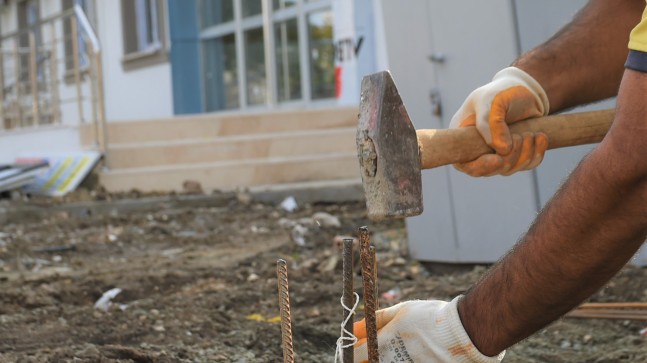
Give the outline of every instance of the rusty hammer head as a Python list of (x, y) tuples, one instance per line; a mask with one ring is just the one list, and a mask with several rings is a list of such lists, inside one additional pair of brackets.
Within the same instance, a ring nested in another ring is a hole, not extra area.
[(390, 218), (402, 218), (421, 214), (423, 210), (422, 197), (421, 166), (418, 143), (416, 132), (389, 71), (384, 71), (364, 77), (362, 82), (359, 121), (356, 139), (360, 164), (360, 170), (364, 187), (369, 218), (375, 220)]

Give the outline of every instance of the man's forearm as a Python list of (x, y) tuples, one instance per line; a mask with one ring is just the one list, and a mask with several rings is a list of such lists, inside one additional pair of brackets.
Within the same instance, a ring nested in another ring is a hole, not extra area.
[(644, 241), (647, 230), (647, 151), (643, 146), (647, 136), (647, 103), (642, 101), (647, 93), (647, 74), (627, 70), (620, 92), (614, 124), (606, 138), (578, 167), (537, 219), (526, 235), (511, 252), (500, 261), (460, 302), (459, 311), (464, 327), (478, 349), (486, 355), (494, 355), (536, 331), (573, 308), (597, 290), (623, 266)]
[(624, 62), (627, 55), (627, 45), (631, 29), (639, 22), (642, 11), (645, 7), (645, 0), (591, 0), (575, 17), (573, 21), (567, 25), (548, 41), (520, 57), (513, 65), (522, 69), (535, 78), (542, 86), (548, 95), (551, 113), (575, 106), (592, 102), (615, 96), (622, 76)]

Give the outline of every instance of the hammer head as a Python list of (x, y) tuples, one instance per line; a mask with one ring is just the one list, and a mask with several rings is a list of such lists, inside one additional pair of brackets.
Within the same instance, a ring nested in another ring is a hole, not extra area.
[(359, 121), (356, 139), (360, 164), (360, 170), (364, 187), (369, 218), (375, 220), (390, 218), (401, 218), (418, 215), (423, 212), (420, 160), (418, 142), (415, 129), (411, 121), (391, 75), (387, 70), (363, 77), (362, 82)]

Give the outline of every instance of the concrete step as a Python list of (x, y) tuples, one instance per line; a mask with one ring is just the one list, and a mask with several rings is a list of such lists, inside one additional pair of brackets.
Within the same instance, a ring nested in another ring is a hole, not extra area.
[(188, 180), (199, 182), (206, 193), (216, 190), (226, 191), (242, 187), (250, 187), (302, 182), (353, 179), (359, 179), (359, 169), (356, 153), (343, 152), (318, 155), (282, 157), (189, 164), (109, 170), (100, 173), (100, 182), (109, 191), (125, 191), (136, 189), (146, 192), (155, 191), (181, 191), (184, 182)]
[(108, 163), (111, 169), (117, 169), (147, 167), (166, 165), (191, 164), (253, 159), (274, 158), (335, 153), (351, 153), (355, 151), (355, 138), (356, 128), (332, 128), (328, 129), (269, 133), (260, 134), (220, 137), (213, 139), (190, 139), (171, 141), (111, 145)]
[[(267, 133), (278, 133), (292, 131), (303, 131), (317, 129), (356, 127), (358, 110), (356, 107), (337, 107), (306, 110), (296, 110), (282, 111), (270, 110), (242, 113), (213, 113), (179, 116), (167, 119), (142, 120), (134, 121), (112, 121), (107, 123), (108, 144), (125, 144), (161, 141), (194, 140), (202, 139), (211, 140), (217, 137)], [(86, 147), (94, 144), (94, 124), (84, 124), (81, 128), (81, 143)]]

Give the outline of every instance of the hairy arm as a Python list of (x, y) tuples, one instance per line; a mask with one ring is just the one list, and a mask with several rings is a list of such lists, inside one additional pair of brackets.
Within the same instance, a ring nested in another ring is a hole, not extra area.
[(627, 45), (631, 29), (639, 22), (642, 11), (645, 7), (645, 0), (591, 0), (575, 17), (572, 21), (545, 43), (523, 55), (513, 65), (526, 71), (541, 84), (548, 96), (551, 113), (575, 106), (608, 98), (616, 95), (623, 72), (623, 65), (627, 55)]
[(576, 169), (515, 248), (496, 265), (459, 303), (459, 313), (465, 328), (475, 345), (483, 354), (494, 355), (545, 326), (573, 308), (600, 288), (626, 263), (642, 244), (647, 234), (647, 150), (644, 146), (647, 136), (647, 74), (627, 69), (621, 83), (615, 121), (606, 138)]

